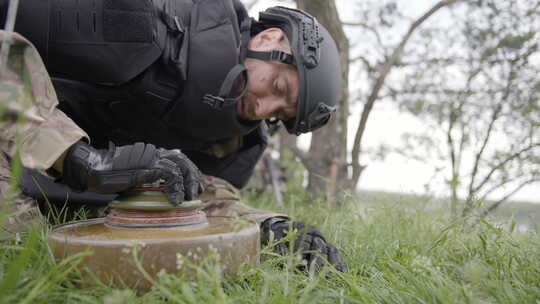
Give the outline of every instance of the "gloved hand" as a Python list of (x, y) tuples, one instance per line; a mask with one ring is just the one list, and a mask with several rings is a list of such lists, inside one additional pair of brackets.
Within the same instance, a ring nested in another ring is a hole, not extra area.
[[(324, 258), (338, 270), (343, 272), (347, 272), (347, 266), (336, 247), (326, 242), (320, 231), (312, 226), (306, 226), (304, 222), (291, 222), (282, 218), (271, 218), (262, 223), (261, 227), (262, 233), (262, 241), (263, 245), (267, 245), (270, 240), (270, 234), (273, 233), (275, 240), (279, 240), (287, 236), (289, 231), (299, 231), (294, 243), (293, 250), (300, 253), (302, 260), (306, 261), (307, 265), (300, 265), (299, 268), (304, 271), (309, 267), (313, 267), (317, 270), (324, 265)], [(274, 246), (273, 250), (282, 255), (288, 254), (290, 246), (288, 242), (280, 242)]]
[(165, 189), (163, 191), (173, 205), (177, 205), (186, 200), (191, 200), (203, 191), (202, 174), (194, 164), (179, 150), (158, 149), (152, 144), (137, 143), (130, 145), (116, 147), (112, 144), (107, 150), (97, 150), (83, 141), (78, 141), (67, 152), (63, 164), (63, 179), (68, 186), (77, 191), (90, 191), (100, 193), (114, 193), (124, 191), (130, 188), (144, 184), (163, 180)]

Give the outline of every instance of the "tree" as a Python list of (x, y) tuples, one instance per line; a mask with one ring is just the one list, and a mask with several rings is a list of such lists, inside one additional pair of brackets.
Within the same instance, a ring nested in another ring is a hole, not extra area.
[(431, 54), (445, 54), (445, 58), (438, 58), (425, 54), (423, 63), (408, 74), (407, 81), (400, 89), (396, 89), (396, 98), (405, 110), (430, 123), (431, 127), (423, 132), (409, 135), (409, 152), (435, 152), (446, 159), (450, 172), (447, 178), (452, 204), (452, 213), (457, 216), (460, 194), (464, 197), (465, 204), (460, 213), (464, 216), (471, 214), (480, 203), (497, 193), (498, 198), (480, 211), (480, 215), (488, 214), (526, 185), (540, 181), (540, 81), (538, 77), (540, 70), (539, 34), (537, 21), (540, 16), (540, 1), (515, 1), (491, 0), (470, 2), (459, 14), (450, 28), (444, 29), (445, 36), (439, 35), (429, 42)]
[[(347, 160), (347, 122), (349, 110), (348, 92), (344, 91), (344, 97), (340, 104), (340, 112), (336, 120), (328, 127), (313, 134), (312, 142), (309, 155), (312, 159), (307, 163), (312, 189), (336, 190), (335, 186), (329, 188), (328, 183), (343, 185), (354, 192), (362, 173), (366, 166), (360, 163), (360, 157), (363, 152), (363, 136), (367, 128), (367, 122), (375, 103), (380, 100), (387, 77), (391, 73), (392, 69), (400, 63), (406, 46), (413, 35), (423, 23), (441, 9), (459, 1), (457, 0), (443, 0), (438, 2), (426, 12), (411, 23), (408, 30), (396, 44), (383, 41), (382, 32), (393, 29), (395, 19), (403, 19), (402, 15), (398, 13), (396, 4), (392, 1), (381, 4), (375, 4), (371, 2), (367, 4), (359, 15), (364, 22), (358, 23), (353, 22), (341, 23), (333, 1), (315, 0), (297, 0), (299, 7), (313, 14), (319, 21), (330, 29), (340, 48), (344, 70), (344, 82), (348, 84), (348, 72), (350, 64), (361, 64), (370, 88), (356, 98), (364, 103), (349, 162)], [(358, 27), (364, 32), (357, 35), (365, 42), (364, 36), (368, 35), (377, 38), (367, 47), (377, 55), (371, 57), (363, 54), (350, 60), (347, 52), (349, 42), (344, 34), (343, 25)], [(326, 186), (321, 186), (321, 182), (326, 182)], [(348, 90), (348, 86), (343, 89)]]
[(349, 43), (340, 20), (334, 0), (297, 0), (298, 7), (314, 15), (320, 23), (326, 27), (335, 40), (339, 50), (342, 69), (342, 78), (343, 82), (342, 97), (338, 104), (338, 109), (334, 118), (329, 122), (327, 126), (312, 133), (311, 145), (308, 156), (296, 149), (296, 154), (300, 156), (309, 173), (308, 180), (308, 193), (319, 193), (323, 190), (329, 198), (335, 195), (337, 181), (346, 178), (347, 150), (347, 120), (349, 116), (348, 92), (349, 56)]
[(389, 19), (397, 17), (402, 17), (396, 10), (397, 7), (395, 2), (388, 2), (377, 11), (378, 20), (378, 24), (356, 23), (349, 23), (350, 26), (360, 26), (375, 36), (377, 43), (373, 48), (379, 50), (379, 58), (374, 62), (368, 57), (361, 55), (355, 58), (354, 61), (360, 61), (365, 67), (370, 84), (370, 88), (366, 96), (364, 105), (354, 141), (351, 158), (352, 174), (349, 184), (351, 188), (356, 187), (363, 171), (368, 166), (360, 164), (360, 159), (363, 149), (363, 136), (366, 130), (368, 119), (376, 102), (381, 99), (381, 92), (385, 85), (387, 78), (390, 74), (393, 68), (401, 64), (405, 49), (411, 38), (424, 22), (430, 18), (443, 8), (447, 7), (459, 1), (460, 0), (443, 0), (438, 2), (432, 7), (418, 18), (411, 23), (407, 31), (396, 45), (388, 47), (382, 40), (381, 29), (391, 27), (392, 23)]
[[(409, 40), (425, 21), (435, 15), (438, 11), (459, 1), (460, 0), (441, 0), (417, 19), (412, 21), (408, 30), (399, 41), (384, 41), (383, 34), (403, 25), (395, 20), (403, 21), (405, 17), (400, 14), (394, 1), (366, 1), (358, 2), (362, 6), (358, 18), (364, 22), (359, 23), (354, 20), (344, 23), (340, 20), (334, 0), (297, 0), (297, 6), (307, 11), (316, 17), (320, 23), (327, 27), (337, 43), (340, 53), (343, 70), (343, 80), (344, 84), (342, 98), (339, 103), (339, 110), (327, 126), (312, 133), (310, 149), (307, 154), (296, 147), (296, 141), (281, 132), (281, 147), (288, 146), (302, 162), (308, 171), (308, 193), (316, 193), (325, 192), (327, 197), (333, 197), (339, 185), (354, 192), (363, 171), (366, 165), (360, 163), (360, 156), (365, 152), (362, 146), (364, 133), (367, 129), (367, 122), (375, 103), (381, 100), (381, 96), (385, 90), (385, 83), (393, 68), (399, 65)], [(348, 120), (350, 115), (349, 104), (354, 101), (364, 104), (351, 155), (347, 149)], [(354, 35), (368, 50), (375, 55), (369, 56), (365, 53), (350, 60), (349, 42), (352, 38), (345, 35), (344, 26), (350, 26), (360, 29)], [(349, 90), (349, 70), (355, 68), (360, 70), (370, 87), (353, 98)], [(364, 37), (377, 37), (370, 41)]]

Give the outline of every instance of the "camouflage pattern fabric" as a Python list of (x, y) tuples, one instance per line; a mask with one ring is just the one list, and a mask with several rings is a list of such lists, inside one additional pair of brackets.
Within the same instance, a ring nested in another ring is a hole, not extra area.
[(0, 225), (0, 240), (13, 238), (17, 233), (22, 232), (29, 228), (30, 226), (39, 222), (42, 217), (37, 202), (33, 199), (23, 194), (20, 189), (11, 187), (12, 174), (9, 162), (3, 154), (0, 154)]
[(203, 209), (208, 217), (232, 217), (234, 218), (241, 217), (260, 224), (268, 218), (275, 217), (288, 218), (288, 216), (284, 214), (276, 213), (272, 211), (255, 209), (246, 205), (241, 202), (237, 189), (226, 181), (216, 177), (204, 176), (205, 191), (197, 198), (203, 201)]
[[(0, 111), (3, 115), (0, 120), (0, 208), (3, 222), (0, 228), (0, 239), (13, 236), (15, 233), (23, 231), (32, 224), (39, 221), (41, 216), (37, 203), (31, 198), (26, 196), (18, 189), (13, 189), (10, 185), (12, 175), (10, 165), (3, 152), (13, 157), (18, 153), (25, 167), (43, 170), (50, 168), (57, 159), (74, 143), (83, 137), (87, 137), (86, 133), (61, 111), (55, 107), (58, 103), (56, 94), (40, 56), (31, 43), (18, 34), (13, 33), (11, 46), (6, 68), (0, 76)], [(4, 39), (7, 32), (0, 30), (0, 41)]]
[[(29, 168), (44, 170), (50, 168), (57, 159), (74, 143), (84, 137), (87, 138), (86, 133), (61, 111), (56, 108), (58, 101), (54, 88), (39, 54), (31, 43), (17, 33), (13, 33), (13, 42), (10, 50), (7, 67), (0, 77), (0, 104), (4, 112), (10, 115), (4, 115), (0, 123), (0, 149), (14, 157), (18, 146), (17, 141), (19, 141), (20, 155), (23, 165)], [(0, 30), (0, 40), (5, 36), (6, 32)]]

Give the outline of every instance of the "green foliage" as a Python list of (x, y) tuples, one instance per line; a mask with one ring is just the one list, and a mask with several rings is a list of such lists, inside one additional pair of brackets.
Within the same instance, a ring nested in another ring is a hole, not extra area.
[(431, 26), (441, 34), (430, 37), (419, 37), (416, 42), (418, 46), (424, 46), (425, 54), (418, 56), (419, 64), (404, 67), (404, 73), (409, 75), (393, 93), (401, 108), (424, 121), (427, 127), (405, 137), (406, 144), (400, 153), (419, 159), (423, 156), (432, 160), (445, 160), (445, 179), (453, 200), (457, 204), (460, 198), (465, 201), (465, 213), (475, 212), (475, 201), (485, 201), (495, 194), (502, 199), (481, 212), (494, 209), (524, 186), (540, 182), (540, 171), (538, 157), (540, 150), (538, 131), (540, 112), (538, 101), (540, 97), (538, 74), (540, 70), (538, 63), (540, 52), (538, 48), (539, 35), (537, 22), (540, 11), (540, 0), (524, 1), (490, 0), (469, 2), (453, 8), (452, 24), (435, 24)]
[[(364, 193), (339, 205), (320, 202), (303, 201), (304, 193), (294, 192), (285, 195), (295, 201), (277, 211), (288, 212), (294, 219), (303, 220), (318, 227), (330, 242), (334, 243), (343, 253), (351, 271), (341, 274), (328, 267), (318, 274), (304, 274), (295, 269), (298, 262), (296, 256), (282, 257), (275, 254), (268, 248), (263, 248), (261, 267), (244, 269), (239, 276), (230, 278), (224, 277), (215, 257), (209, 258), (203, 266), (186, 265), (195, 276), (191, 281), (178, 274), (163, 274), (154, 284), (154, 288), (146, 294), (100, 286), (89, 288), (78, 288), (83, 283), (92, 279), (81, 275), (74, 269), (83, 256), (75, 256), (60, 263), (54, 263), (49, 255), (44, 233), (36, 229), (21, 238), (23, 240), (0, 243), (0, 302), (5, 303), (217, 303), (484, 303), (534, 303), (540, 300), (540, 237), (534, 232), (522, 233), (507, 231), (489, 221), (482, 221), (472, 228), (463, 220), (452, 220), (441, 207), (441, 202), (431, 198), (384, 193)], [(270, 195), (262, 195), (254, 199), (246, 197), (254, 206), (276, 210)], [(134, 249), (134, 261), (138, 257)]]

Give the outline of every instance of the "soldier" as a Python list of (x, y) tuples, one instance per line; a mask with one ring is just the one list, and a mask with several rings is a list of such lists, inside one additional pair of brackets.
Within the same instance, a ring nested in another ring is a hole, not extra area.
[[(71, 189), (61, 188), (39, 175), (40, 187), (49, 200), (64, 202), (67, 196), (75, 204), (77, 195), (67, 194), (71, 190), (81, 192), (116, 193), (144, 183), (165, 180), (165, 193), (173, 205), (200, 196), (209, 216), (243, 216), (260, 223), (264, 242), (268, 242), (271, 232), (278, 238), (284, 237), (290, 227), (303, 231), (295, 244), (309, 264), (323, 265), (321, 256), (343, 271), (346, 267), (337, 249), (326, 241), (319, 231), (300, 222), (291, 223), (285, 215), (249, 208), (240, 202), (236, 189), (245, 185), (266, 145), (266, 120), (281, 120), (291, 134), (309, 132), (327, 123), (339, 98), (341, 73), (337, 48), (328, 31), (311, 16), (303, 11), (280, 7), (271, 8), (262, 13), (258, 21), (249, 18), (243, 5), (238, 0), (204, 1), (178, 0), (173, 3), (158, 1), (35, 1), (22, 1), (16, 25), (17, 30), (34, 42), (52, 78), (54, 89), (46, 76), (48, 112), (37, 111), (40, 131), (34, 136), (23, 134), (21, 153), (23, 165), (61, 176), (61, 181)], [(48, 123), (70, 134), (47, 133)], [(35, 52), (22, 37), (17, 36), (21, 44)], [(35, 99), (32, 106), (39, 110), (41, 99)], [(34, 159), (41, 153), (46, 154), (48, 160)], [(23, 184), (30, 185), (29, 178), (23, 178)], [(45, 140), (49, 136), (60, 142)], [(55, 89), (60, 99), (57, 106)]]

